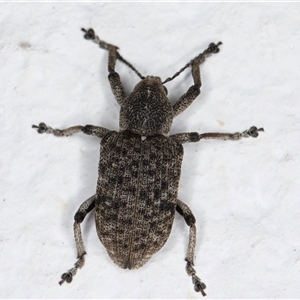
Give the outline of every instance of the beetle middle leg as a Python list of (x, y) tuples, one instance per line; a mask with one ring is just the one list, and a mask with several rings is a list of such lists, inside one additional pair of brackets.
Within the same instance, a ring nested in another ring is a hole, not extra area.
[(103, 127), (96, 126), (92, 125), (84, 125), (86, 126), (79, 125), (71, 127), (64, 129), (54, 129), (44, 123), (39, 123), (39, 125), (32, 125), (32, 129), (33, 128), (37, 129), (37, 132), (41, 134), (43, 133), (52, 134), (59, 137), (65, 136), (69, 136), (76, 133), (81, 132), (86, 133), (84, 134), (96, 136), (100, 138), (103, 138), (106, 133), (110, 132), (110, 130)]
[(177, 203), (176, 208), (177, 212), (183, 216), (187, 224), (190, 228), (189, 235), (189, 240), (186, 259), (185, 259), (187, 263), (186, 268), (187, 274), (192, 277), (193, 285), (194, 283), (194, 288), (196, 292), (201, 292), (203, 296), (207, 296), (204, 290), (206, 286), (196, 274), (196, 272), (193, 266), (194, 266), (194, 255), (196, 243), (196, 228), (195, 223), (196, 221), (194, 216), (189, 207), (184, 203), (178, 199), (177, 198)]
[(235, 141), (244, 138), (252, 137), (254, 138), (258, 137), (259, 133), (259, 132), (263, 132), (265, 130), (262, 128), (258, 128), (254, 126), (253, 126), (249, 129), (242, 132), (230, 133), (226, 133), (212, 132), (200, 134), (197, 132), (192, 132), (175, 134), (170, 136), (170, 138), (171, 138), (182, 144), (185, 143), (193, 142), (197, 142), (201, 140), (202, 139), (214, 139), (231, 140)]
[(89, 198), (81, 204), (79, 208), (74, 217), (75, 220), (74, 225), (74, 235), (76, 244), (77, 252), (77, 260), (74, 267), (69, 270), (65, 273), (63, 273), (61, 277), (61, 281), (59, 283), (60, 285), (65, 281), (69, 283), (71, 282), (77, 271), (80, 268), (84, 265), (84, 256), (86, 253), (84, 247), (80, 225), (84, 219), (85, 217), (95, 206), (96, 195), (93, 195), (93, 196)]

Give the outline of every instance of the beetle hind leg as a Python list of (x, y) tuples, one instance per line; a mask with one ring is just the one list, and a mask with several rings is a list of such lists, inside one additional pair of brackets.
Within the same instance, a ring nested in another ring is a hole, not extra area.
[(72, 282), (72, 280), (76, 273), (79, 268), (81, 268), (84, 264), (84, 256), (86, 253), (84, 247), (81, 230), (80, 225), (80, 224), (84, 219), (88, 212), (89, 212), (94, 208), (95, 204), (96, 195), (94, 195), (81, 204), (81, 205), (76, 213), (74, 217), (75, 220), (74, 225), (74, 235), (76, 244), (77, 252), (77, 257), (78, 259), (75, 264), (74, 267), (69, 270), (65, 273), (63, 273), (61, 277), (61, 281), (59, 283), (61, 286), (65, 281), (68, 283)]
[(193, 266), (194, 266), (194, 255), (196, 243), (196, 228), (195, 223), (196, 221), (194, 216), (189, 207), (184, 203), (178, 199), (177, 200), (177, 204), (176, 209), (179, 214), (183, 216), (187, 224), (190, 228), (189, 233), (189, 240), (186, 259), (185, 259), (187, 263), (186, 268), (187, 274), (192, 277), (192, 281), (194, 285), (194, 288), (196, 292), (201, 292), (202, 296), (206, 296), (205, 290), (206, 286), (196, 274), (196, 271)]
[(200, 278), (196, 275), (196, 271), (193, 266), (194, 266), (194, 253), (196, 242), (196, 226), (193, 224), (190, 228), (189, 237), (189, 241), (186, 260), (187, 261), (186, 270), (188, 275), (192, 277), (192, 281), (194, 285), (194, 288), (196, 292), (200, 292), (204, 297), (207, 294), (203, 291), (206, 287), (205, 283), (202, 282)]

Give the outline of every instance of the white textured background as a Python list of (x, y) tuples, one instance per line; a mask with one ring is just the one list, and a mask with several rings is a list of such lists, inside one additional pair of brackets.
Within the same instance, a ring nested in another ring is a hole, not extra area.
[[(93, 27), (103, 40), (119, 46), (121, 54), (131, 62), (144, 74), (160, 75), (164, 79), (173, 74), (211, 42), (223, 41), (221, 52), (208, 59), (201, 68), (203, 85), (201, 94), (188, 110), (174, 120), (171, 133), (190, 131), (207, 132), (211, 131), (228, 132), (242, 131), (253, 125), (265, 127), (265, 131), (259, 138), (236, 141), (207, 141), (185, 145), (185, 159), (183, 163), (179, 197), (190, 206), (197, 220), (196, 270), (207, 286), (208, 298), (300, 298), (300, 216), (299, 189), (300, 57), (300, 3), (28, 3), (0, 3), (0, 116), (1, 153), (0, 162), (1, 198), (0, 203), (0, 298), (202, 298), (195, 293), (190, 278), (186, 275), (184, 258), (187, 246), (188, 229), (181, 217), (177, 215), (170, 238), (164, 248), (141, 269), (133, 271), (120, 269), (111, 261), (96, 235), (92, 213), (83, 224), (83, 236), (87, 253), (85, 266), (77, 274), (72, 284), (58, 285), (60, 275), (74, 264), (76, 257), (72, 228), (74, 214), (81, 203), (95, 193), (99, 147), (99, 139), (80, 134), (67, 138), (59, 138), (49, 135), (38, 135), (30, 126), (43, 121), (53, 127), (62, 128), (79, 124), (93, 124), (116, 130), (118, 126), (118, 106), (111, 92), (107, 78), (107, 53), (82, 37), (80, 27)], [(183, 75), (167, 85), (171, 101), (175, 101), (193, 83), (188, 69)], [(120, 63), (117, 66), (128, 93), (138, 81), (138, 77)]]

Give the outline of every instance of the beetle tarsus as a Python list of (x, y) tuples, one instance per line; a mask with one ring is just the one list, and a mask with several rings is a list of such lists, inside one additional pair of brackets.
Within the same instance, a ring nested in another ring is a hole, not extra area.
[(258, 137), (260, 131), (263, 132), (264, 130), (264, 128), (260, 128), (258, 129), (257, 127), (253, 126), (249, 129), (244, 131), (245, 132), (239, 133), (235, 133), (237, 134), (241, 137), (247, 137), (245, 138), (251, 137), (255, 138)]
[(52, 131), (53, 131), (51, 127), (49, 127), (44, 123), (39, 123), (38, 127), (37, 125), (32, 125), (32, 128), (36, 128), (38, 133), (42, 134), (43, 133), (52, 133)]
[(68, 283), (72, 282), (73, 276), (71, 272), (66, 272), (68, 273), (63, 273), (61, 277), (62, 280), (58, 283), (61, 285), (66, 281)]
[(202, 296), (206, 296), (206, 294), (204, 291), (206, 287), (206, 284), (202, 282), (200, 278), (196, 275), (196, 271), (193, 267), (193, 263), (190, 262), (188, 258), (186, 258), (187, 263), (186, 268), (187, 273), (192, 277), (192, 281), (194, 285), (194, 290), (197, 292), (201, 292)]
[(84, 255), (86, 254), (84, 251), (84, 254), (80, 256), (76, 262), (74, 267), (67, 272), (62, 274), (61, 277), (62, 280), (58, 282), (61, 286), (66, 280), (67, 283), (71, 283), (78, 269), (82, 267), (84, 264)]
[(194, 286), (194, 288), (196, 292), (201, 292), (202, 296), (206, 296), (206, 292), (205, 294), (204, 290), (206, 287), (205, 283), (203, 283), (199, 277), (195, 275), (194, 276), (193, 274), (192, 279)]
[(84, 33), (85, 32), (84, 38), (88, 40), (91, 40), (89, 39), (94, 40), (95, 38), (95, 33), (93, 29), (91, 28), (87, 30), (83, 28), (81, 29)]
[(259, 133), (259, 131), (263, 132), (264, 130), (264, 128), (260, 128), (258, 129), (257, 127), (253, 126), (248, 130), (246, 132), (249, 136), (254, 138), (258, 137)]
[(220, 51), (219, 46), (223, 44), (222, 43), (221, 41), (216, 44), (214, 43), (209, 44), (209, 46), (207, 50), (206, 49), (207, 53), (218, 53)]

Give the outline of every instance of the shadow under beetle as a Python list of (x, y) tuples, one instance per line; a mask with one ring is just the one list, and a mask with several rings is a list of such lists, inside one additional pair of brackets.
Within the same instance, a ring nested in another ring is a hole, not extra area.
[[(155, 76), (143, 76), (128, 62), (120, 54), (117, 47), (101, 40), (92, 29), (87, 30), (83, 29), (85, 38), (94, 42), (101, 48), (108, 51), (108, 77), (112, 91), (120, 107), (120, 132), (92, 125), (76, 126), (61, 130), (52, 128), (43, 123), (31, 126), (41, 133), (48, 133), (57, 136), (67, 136), (80, 132), (102, 138), (99, 165), (99, 174), (96, 194), (82, 203), (75, 215), (74, 232), (77, 251), (77, 260), (74, 267), (62, 275), (60, 285), (65, 281), (71, 282), (78, 269), (83, 267), (85, 252), (81, 231), (80, 224), (91, 210), (95, 208), (95, 217), (97, 233), (112, 260), (122, 268), (135, 269), (144, 265), (154, 253), (160, 250), (168, 239), (174, 219), (175, 211), (182, 215), (190, 229), (188, 246), (186, 258), (186, 272), (191, 276), (195, 291), (200, 292), (205, 296), (204, 290), (206, 286), (196, 274), (194, 267), (194, 253), (196, 242), (196, 233), (195, 218), (188, 206), (177, 198), (183, 154), (183, 144), (208, 139), (238, 140), (245, 137), (257, 137), (262, 128), (253, 127), (240, 133), (207, 133), (201, 134), (194, 132), (176, 134), (169, 136), (169, 132), (174, 118), (186, 109), (200, 93), (201, 82), (200, 75), (200, 65), (212, 54), (219, 52), (219, 47), (222, 43), (211, 43), (206, 50), (193, 59), (175, 74), (164, 81)], [(194, 84), (173, 105), (169, 102), (164, 84), (176, 77), (190, 66)], [(116, 60), (123, 62), (137, 74), (141, 79), (129, 96), (125, 94), (119, 75), (115, 70)]]

